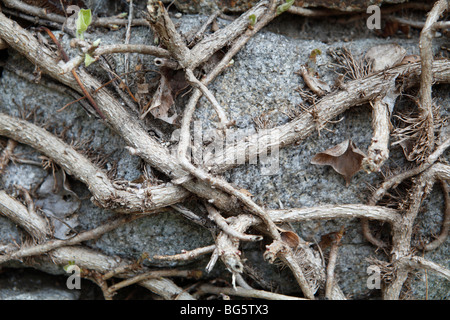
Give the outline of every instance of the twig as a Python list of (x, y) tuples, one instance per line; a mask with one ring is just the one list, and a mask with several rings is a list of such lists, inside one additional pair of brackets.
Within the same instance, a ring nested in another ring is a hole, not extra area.
[(58, 248), (77, 245), (82, 242), (99, 238), (100, 236), (117, 228), (129, 222), (138, 218), (138, 216), (124, 216), (94, 229), (80, 233), (72, 238), (65, 240), (50, 240), (41, 244), (23, 248), (5, 255), (0, 256), (0, 264), (12, 260), (19, 260), (26, 257), (35, 256), (47, 253)]
[(232, 237), (245, 241), (258, 241), (262, 240), (262, 236), (250, 235), (249, 235), (239, 232), (230, 226), (226, 221), (214, 207), (210, 205), (206, 204), (205, 205), (211, 219), (216, 222), (220, 229), (227, 234)]
[(197, 79), (191, 69), (186, 69), (186, 78), (190, 84), (199, 89), (206, 97), (210, 102), (214, 108), (218, 116), (219, 120), (219, 127), (225, 129), (231, 124), (226, 115), (223, 109), (209, 89), (200, 81)]
[[(82, 91), (85, 96), (86, 96), (90, 103), (99, 115), (103, 120), (107, 120), (103, 114), (90, 94), (86, 89), (79, 77), (75, 69), (71, 69), (72, 74)], [(70, 60), (59, 42), (53, 34), (48, 28), (44, 27), (39, 27), (43, 29), (49, 35), (52, 40), (57, 46), (61, 55), (63, 60), (67, 63)]]
[(218, 10), (216, 11), (208, 17), (207, 21), (203, 24), (195, 34), (194, 36), (187, 40), (188, 46), (191, 47), (201, 39), (204, 35), (208, 26), (212, 24), (217, 18), (221, 13), (221, 12), (222, 11)]
[(419, 42), (421, 62), (421, 76), (420, 89), (419, 93), (420, 97), (419, 108), (423, 117), (426, 121), (427, 147), (426, 153), (430, 153), (434, 151), (434, 146), (435, 140), (433, 111), (432, 94), (433, 74), (432, 69), (433, 61), (432, 40), (434, 36), (434, 23), (438, 20), (440, 15), (448, 9), (448, 0), (439, 0), (434, 4), (433, 8), (429, 13), (423, 29), (421, 33)]
[[(234, 239), (230, 238), (227, 233), (221, 231), (215, 239), (216, 244), (215, 249), (206, 268), (205, 268), (208, 273), (212, 270), (219, 256), (223, 262), (230, 272), (234, 273), (243, 273), (243, 265), (240, 256), (241, 252), (239, 250), (239, 242)], [(235, 230), (242, 233), (246, 231), (254, 222), (251, 215), (247, 215), (242, 214), (230, 220), (230, 226)]]
[(418, 166), (412, 169), (399, 174), (390, 178), (383, 183), (372, 196), (369, 201), (369, 205), (375, 205), (386, 193), (389, 189), (397, 187), (401, 183), (405, 180), (421, 173), (431, 167), (439, 158), (450, 146), (450, 135), (447, 135), (444, 139), (441, 145), (438, 146), (432, 154), (428, 156), (425, 162)]
[(122, 281), (116, 284), (109, 287), (107, 291), (111, 294), (116, 291), (128, 286), (150, 279), (155, 279), (165, 277), (175, 277), (194, 278), (199, 279), (202, 275), (202, 271), (198, 270), (184, 270), (170, 269), (168, 270), (158, 270), (146, 272), (133, 277)]
[(197, 224), (206, 228), (209, 228), (208, 223), (209, 223), (206, 218), (201, 217), (182, 205), (180, 204), (175, 204), (170, 206), (178, 212), (181, 213), (184, 217)]
[[(432, 154), (428, 156), (425, 162), (414, 168), (390, 178), (383, 183), (373, 194), (369, 201), (369, 205), (375, 206), (380, 199), (387, 193), (389, 189), (397, 187), (401, 183), (405, 180), (421, 173), (429, 168), (434, 164), (450, 145), (450, 137), (447, 136), (440, 146), (438, 146)], [(361, 221), (363, 234), (368, 241), (374, 245), (381, 248), (386, 248), (387, 244), (373, 236), (370, 230), (369, 223), (368, 219), (363, 218)]]
[[(257, 134), (250, 135), (232, 145), (225, 147), (221, 153), (217, 155), (211, 160), (214, 165), (210, 168), (210, 172), (217, 173), (228, 170), (236, 166), (236, 161), (234, 161), (234, 155), (239, 154), (244, 154), (246, 162), (251, 158), (257, 157), (262, 150), (268, 150), (267, 148), (275, 143), (272, 138), (275, 134), (278, 137), (277, 144), (280, 149), (284, 147), (306, 138), (313, 133), (317, 126), (317, 121), (320, 121), (319, 125), (335, 118), (353, 106), (360, 105), (367, 103), (379, 96), (384, 96), (392, 87), (392, 79), (396, 79), (402, 74), (408, 76), (403, 79), (403, 88), (407, 88), (418, 83), (417, 78), (420, 73), (420, 64), (416, 63), (411, 65), (401, 65), (380, 73), (370, 75), (363, 79), (354, 80), (346, 83), (346, 89), (326, 95), (315, 106), (316, 117), (308, 113), (303, 113), (297, 118), (289, 123), (272, 128), (267, 130), (267, 134), (262, 136)], [(438, 60), (433, 62), (433, 71), (435, 82), (450, 82), (450, 62), (443, 60)], [(258, 148), (252, 148), (249, 146), (261, 146)]]
[(179, 254), (171, 255), (157, 255), (153, 256), (153, 259), (167, 261), (187, 261), (192, 260), (198, 258), (198, 257), (212, 252), (216, 249), (216, 245), (214, 244), (209, 246), (199, 248), (192, 250), (183, 252)]
[(148, 14), (147, 18), (152, 28), (159, 37), (162, 43), (166, 46), (168, 51), (170, 52), (173, 59), (178, 62), (183, 69), (190, 68), (193, 58), (190, 51), (177, 31), (175, 26), (169, 16), (162, 3), (149, 2), (147, 9)]
[[(66, 22), (66, 17), (56, 14), (48, 12), (43, 8), (36, 7), (17, 0), (3, 0), (5, 5), (10, 8), (15, 9), (28, 14), (32, 16), (41, 18), (58, 23), (62, 25)], [(91, 26), (104, 27), (123, 26), (129, 24), (129, 21), (123, 19), (111, 17), (94, 17)], [(133, 26), (148, 26), (148, 22), (144, 19), (132, 19), (131, 24)]]
[(427, 244), (420, 245), (417, 247), (421, 250), (428, 251), (434, 250), (444, 243), (447, 239), (450, 227), (450, 199), (449, 188), (447, 182), (443, 180), (440, 180), (441, 185), (444, 196), (444, 201), (445, 205), (442, 225), (439, 236), (434, 240)]
[(413, 256), (411, 257), (407, 257), (403, 258), (398, 262), (401, 264), (410, 268), (421, 269), (429, 270), (447, 280), (450, 281), (450, 270), (443, 267), (438, 264), (428, 260), (422, 257), (417, 256)]
[(371, 104), (373, 109), (372, 116), (373, 138), (372, 136), (371, 144), (368, 149), (367, 156), (362, 161), (362, 166), (367, 173), (379, 171), (381, 167), (389, 157), (389, 140), (391, 123), (390, 122), (390, 113), (387, 104), (383, 102), (381, 98), (376, 98)]
[[(125, 45), (128, 45), (130, 41), (131, 33), (131, 25), (133, 17), (133, 0), (130, 0), (129, 3), (129, 10), (128, 23), (126, 31), (125, 41)], [(129, 53), (125, 53), (124, 58), (124, 64), (125, 66), (124, 71), (126, 74), (129, 70), (129, 60), (128, 62), (129, 57)], [(125, 78), (125, 82), (128, 86), (128, 77)]]
[(245, 289), (241, 287), (230, 288), (228, 287), (218, 287), (207, 284), (205, 284), (198, 287), (198, 294), (203, 294), (207, 293), (214, 294), (221, 294), (251, 298), (263, 299), (272, 300), (309, 300), (307, 299), (274, 293), (262, 290), (250, 289)]
[(47, 131), (28, 122), (0, 113), (0, 135), (7, 136), (17, 141), (31, 146), (37, 150), (52, 158), (55, 162), (62, 166), (67, 173), (72, 175), (87, 185), (93, 195), (93, 201), (99, 205), (108, 208), (114, 209), (120, 212), (136, 213), (139, 212), (147, 212), (179, 202), (188, 196), (188, 192), (173, 185), (149, 187), (131, 192), (129, 191), (134, 189), (124, 190), (119, 190), (115, 188), (110, 180), (104, 172), (94, 165), (91, 161), (55, 136)]
[[(130, 261), (125, 260), (115, 257), (114, 258), (103, 254), (93, 250), (75, 246), (73, 247), (64, 247), (53, 250), (51, 254), (52, 263), (59, 265), (66, 265), (70, 262), (74, 263), (82, 269), (93, 270), (102, 274), (106, 273), (121, 266), (131, 264)], [(177, 297), (182, 300), (195, 300), (195, 298), (176, 285), (170, 280), (166, 278), (162, 278), (158, 279), (147, 279), (138, 284), (168, 300), (174, 299), (172, 297)], [(123, 275), (123, 277), (128, 277), (131, 275)]]
[[(393, 246), (391, 251), (393, 264), (398, 266), (401, 259), (410, 255), (411, 251), (411, 238), (413, 230), (413, 225), (418, 213), (423, 200), (429, 193), (434, 183), (438, 179), (450, 179), (450, 166), (439, 163), (437, 163), (422, 173), (418, 178), (409, 196), (410, 204), (408, 209), (403, 216), (401, 224), (393, 226), (392, 235)], [(382, 296), (387, 300), (396, 300), (399, 298), (402, 287), (407, 278), (409, 271), (400, 266), (395, 279), (387, 287)]]
[(332, 292), (335, 280), (334, 273), (335, 268), (336, 264), (339, 245), (344, 233), (344, 227), (342, 227), (340, 231), (336, 234), (336, 237), (333, 242), (330, 250), (328, 263), (327, 268), (327, 276), (325, 292), (325, 298), (330, 299), (332, 295)]
[(335, 10), (327, 9), (319, 10), (321, 9), (310, 9), (292, 5), (287, 11), (288, 12), (292, 14), (293, 14), (306, 17), (325, 17), (337, 15), (344, 15), (348, 14), (348, 12)]
[(3, 174), (3, 173), (11, 158), (13, 154), (14, 150), (17, 145), (17, 143), (16, 141), (12, 139), (8, 139), (7, 145), (6, 146), (2, 151), (0, 155), (0, 175)]
[(16, 223), (27, 231), (31, 236), (41, 242), (52, 234), (51, 230), (48, 225), (44, 218), (37, 214), (36, 211), (30, 211), (21, 203), (17, 200), (8, 195), (4, 190), (0, 190), (0, 213)]
[(12, 9), (15, 9), (33, 16), (46, 19), (52, 21), (56, 22), (62, 25), (66, 22), (66, 18), (60, 15), (48, 12), (43, 8), (36, 7), (17, 0), (3, 0), (3, 3), (8, 7)]
[(349, 219), (362, 218), (367, 218), (375, 220), (384, 221), (393, 224), (397, 224), (401, 222), (401, 216), (397, 210), (379, 206), (373, 206), (358, 204), (343, 204), (341, 205), (326, 205), (307, 208), (297, 208), (277, 210), (269, 210), (267, 211), (273, 221), (277, 223), (282, 223), (299, 222), (320, 219), (340, 219), (345, 218)]
[(102, 55), (118, 53), (136, 53), (156, 56), (157, 57), (164, 58), (168, 59), (170, 56), (169, 52), (165, 49), (149, 45), (141, 44), (112, 44), (110, 45), (101, 45), (93, 51), (93, 56), (96, 57)]

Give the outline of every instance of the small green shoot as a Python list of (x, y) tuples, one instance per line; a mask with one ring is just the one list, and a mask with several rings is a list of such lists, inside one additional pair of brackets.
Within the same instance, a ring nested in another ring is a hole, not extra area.
[(90, 55), (91, 54), (86, 53), (85, 56), (85, 60), (84, 62), (86, 67), (87, 67), (91, 64), (97, 60)]
[(279, 15), (284, 12), (286, 11), (293, 5), (294, 1), (295, 0), (288, 0), (283, 4), (282, 4), (279, 6), (277, 8), (276, 14)]
[(67, 273), (69, 268), (69, 267), (73, 265), (75, 265), (75, 261), (69, 261), (68, 264), (63, 267), (63, 268)]
[(257, 18), (255, 14), (253, 14), (249, 16), (250, 24), (252, 26), (254, 26), (256, 24)]
[(91, 9), (80, 9), (79, 13), (78, 14), (78, 18), (76, 21), (76, 37), (82, 40), (84, 40), (84, 32), (85, 32), (92, 21), (92, 16)]
[(317, 56), (318, 56), (322, 54), (322, 51), (321, 50), (317, 48), (312, 50), (309, 56), (309, 60), (314, 63), (316, 63), (316, 60)]

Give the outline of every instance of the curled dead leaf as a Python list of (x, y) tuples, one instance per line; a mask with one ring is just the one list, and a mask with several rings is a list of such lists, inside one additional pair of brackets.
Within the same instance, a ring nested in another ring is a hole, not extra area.
[(311, 160), (311, 164), (322, 165), (328, 165), (332, 166), (335, 171), (344, 176), (347, 186), (348, 186), (354, 174), (361, 170), (361, 165), (363, 158), (367, 156), (359, 149), (355, 145), (351, 140), (345, 140), (345, 141), (337, 145), (322, 152), (316, 154)]
[(321, 236), (321, 241), (320, 239), (319, 246), (323, 249), (321, 250), (325, 249), (333, 244), (339, 245), (340, 242), (345, 232), (345, 228), (343, 227), (341, 227), (340, 231), (336, 232), (332, 232)]
[(295, 232), (291, 231), (283, 230), (280, 234), (282, 241), (286, 243), (290, 247), (293, 249), (297, 248), (300, 243), (300, 239), (298, 235)]
[(150, 105), (144, 110), (142, 110), (141, 119), (145, 118), (149, 112), (155, 117), (173, 125), (179, 115), (175, 112), (169, 117), (169, 112), (175, 101), (177, 95), (188, 86), (188, 85), (184, 77), (184, 72), (181, 70), (175, 70), (165, 67), (161, 67), (160, 70), (161, 76), (159, 85), (153, 97)]
[(330, 86), (325, 82), (317, 78), (310, 73), (305, 66), (301, 66), (299, 72), (302, 76), (306, 85), (308, 86), (308, 88), (316, 94), (320, 96), (322, 96), (328, 92), (332, 91), (331, 90)]

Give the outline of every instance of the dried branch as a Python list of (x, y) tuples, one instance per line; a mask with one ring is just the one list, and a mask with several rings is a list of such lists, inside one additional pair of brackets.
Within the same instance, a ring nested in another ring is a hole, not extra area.
[[(54, 13), (50, 13), (44, 8), (37, 7), (30, 5), (18, 0), (3, 0), (3, 3), (8, 7), (25, 13), (30, 15), (34, 17), (38, 17), (44, 19), (63, 25), (66, 23), (66, 17)], [(91, 23), (92, 26), (103, 27), (112, 27), (123, 26), (127, 25), (130, 21), (124, 19), (111, 17), (94, 17)], [(144, 19), (131, 19), (131, 26), (149, 26), (148, 22)]]
[(220, 9), (219, 11), (216, 11), (208, 17), (207, 21), (204, 23), (192, 37), (188, 38), (187, 43), (188, 43), (188, 47), (191, 47), (199, 41), (200, 41), (206, 32), (207, 28), (214, 22), (221, 13)]
[[(52, 263), (63, 266), (73, 262), (82, 269), (93, 270), (102, 274), (106, 273), (121, 266), (131, 264), (130, 261), (124, 260), (116, 257), (114, 258), (90, 249), (83, 248), (75, 246), (76, 247), (65, 247), (56, 249), (52, 252), (51, 257)], [(174, 299), (175, 296), (180, 300), (195, 300), (195, 298), (176, 285), (170, 280), (166, 278), (159, 279), (148, 279), (142, 281), (138, 284), (168, 300)], [(128, 277), (128, 275), (121, 275), (121, 277)]]
[(187, 261), (192, 260), (198, 258), (198, 257), (206, 254), (211, 253), (215, 250), (216, 246), (215, 244), (209, 246), (203, 247), (188, 251), (185, 251), (179, 254), (171, 255), (157, 255), (153, 256), (153, 259), (165, 261)]
[(46, 8), (41, 8), (33, 6), (17, 0), (3, 0), (4, 5), (12, 9), (14, 9), (36, 17), (43, 18), (60, 24), (64, 24), (66, 22), (66, 18), (60, 15), (52, 13), (47, 12)]
[(51, 230), (44, 218), (38, 215), (36, 211), (30, 210), (17, 200), (8, 195), (4, 190), (0, 190), (0, 213), (14, 222), (20, 226), (31, 235), (31, 236), (41, 242), (52, 234)]
[(10, 139), (9, 138), (6, 146), (2, 151), (0, 155), (0, 175), (3, 174), (3, 173), (11, 158), (13, 154), (14, 150), (17, 145), (17, 142), (14, 140)]
[[(405, 180), (409, 178), (413, 177), (421, 173), (431, 167), (439, 158), (446, 150), (450, 145), (450, 137), (446, 136), (448, 137), (444, 137), (442, 144), (438, 146), (432, 154), (428, 156), (424, 162), (418, 166), (412, 169), (392, 177), (385, 181), (373, 194), (369, 201), (369, 205), (375, 206), (380, 199), (392, 188), (396, 187)], [(368, 219), (363, 218), (361, 221), (362, 225), (363, 234), (368, 241), (374, 245), (381, 248), (386, 248), (387, 244), (373, 236), (370, 230), (369, 223)]]
[(67, 144), (47, 131), (28, 122), (0, 113), (0, 135), (7, 136), (22, 143), (27, 144), (51, 158), (63, 168), (69, 174), (86, 184), (93, 195), (93, 201), (101, 206), (126, 213), (144, 213), (176, 203), (181, 201), (188, 196), (188, 192), (176, 186), (171, 185), (150, 187), (139, 189), (118, 190), (112, 183), (105, 172), (97, 167), (88, 159), (79, 153)]
[(408, 257), (402, 258), (400, 262), (399, 263), (407, 267), (417, 269), (423, 269), (431, 271), (449, 281), (450, 281), (450, 270), (443, 267), (438, 264), (418, 256), (411, 256), (413, 257)]
[(432, 95), (433, 73), (432, 69), (433, 63), (432, 41), (435, 31), (434, 24), (439, 19), (440, 15), (448, 9), (448, 0), (439, 0), (434, 4), (433, 8), (429, 13), (423, 29), (421, 33), (419, 42), (421, 62), (421, 72), (420, 93), (419, 91), (420, 98), (419, 107), (422, 116), (426, 121), (427, 145), (426, 153), (430, 153), (434, 151), (434, 146), (435, 140), (433, 110)]
[(214, 294), (223, 294), (227, 295), (244, 297), (249, 298), (263, 299), (272, 300), (309, 300), (307, 299), (301, 298), (279, 294), (261, 290), (251, 289), (245, 289), (241, 287), (230, 288), (228, 287), (218, 287), (207, 284), (205, 284), (198, 287), (198, 295), (207, 294), (205, 293)]
[(391, 251), (393, 264), (398, 267), (396, 278), (391, 282), (383, 293), (383, 297), (387, 300), (396, 300), (399, 298), (403, 285), (407, 278), (409, 271), (402, 267), (400, 262), (404, 257), (408, 257), (411, 253), (411, 238), (413, 230), (413, 224), (418, 214), (423, 200), (429, 193), (433, 185), (437, 179), (450, 180), (450, 166), (439, 163), (432, 166), (421, 174), (418, 178), (410, 193), (409, 200), (410, 204), (408, 209), (402, 217), (402, 223), (398, 225), (393, 225), (392, 236), (393, 247)]
[[(82, 233), (68, 240), (50, 240), (42, 244), (20, 249), (17, 251), (10, 251), (0, 257), (0, 264), (12, 259), (18, 259), (33, 255), (38, 255), (44, 253), (49, 253), (51, 264), (66, 265), (70, 263), (75, 263), (79, 268), (93, 270), (102, 273), (106, 273), (111, 270), (130, 265), (130, 262), (117, 258), (113, 258), (92, 250), (73, 246), (81, 242), (97, 238), (103, 234), (119, 226), (136, 218), (129, 216), (127, 217), (122, 217), (114, 221), (91, 230)], [(8, 216), (7, 217), (16, 222), (25, 229), (35, 238), (43, 237), (47, 238), (51, 233), (45, 233), (49, 228), (46, 221), (36, 217), (25, 208), (22, 204), (8, 196), (4, 191), (0, 191), (0, 211)], [(166, 299), (172, 299), (175, 295), (180, 299), (192, 300), (195, 299), (168, 279), (148, 279), (139, 282), (143, 286)], [(129, 277), (129, 275), (123, 275), (122, 276)]]
[(367, 173), (379, 171), (381, 167), (388, 158), (389, 156), (389, 146), (390, 129), (391, 125), (390, 120), (390, 112), (387, 104), (383, 102), (381, 98), (376, 98), (373, 103), (371, 103), (373, 109), (372, 114), (373, 114), (372, 125), (374, 131), (370, 146), (368, 147), (367, 157), (363, 159), (362, 166)]
[[(230, 272), (235, 273), (243, 273), (243, 265), (240, 258), (239, 242), (229, 237), (227, 233), (221, 231), (215, 240), (216, 244), (213, 253), (209, 262), (205, 269), (209, 273), (213, 268), (218, 258), (220, 257)], [(237, 217), (233, 218), (230, 227), (236, 231), (242, 233), (246, 231), (253, 222), (252, 217), (248, 215), (242, 215), (242, 214)]]
[(171, 57), (168, 51), (162, 48), (157, 47), (149, 45), (139, 44), (112, 44), (110, 45), (101, 45), (93, 51), (93, 56), (96, 57), (103, 55), (118, 53), (136, 53), (155, 56), (156, 57), (165, 58), (167, 59)]
[(325, 292), (325, 297), (329, 299), (331, 298), (333, 290), (334, 282), (335, 282), (334, 271), (336, 264), (339, 245), (344, 233), (344, 228), (342, 227), (340, 231), (337, 234), (335, 239), (332, 244), (329, 254), (329, 258), (327, 268), (327, 276)]
[(441, 245), (445, 242), (448, 236), (449, 231), (450, 227), (450, 193), (449, 195), (450, 190), (446, 181), (440, 180), (444, 196), (444, 201), (445, 205), (442, 225), (439, 236), (431, 242), (423, 245), (419, 245), (418, 248), (422, 250), (429, 251), (437, 249)]
[(168, 12), (166, 11), (162, 2), (149, 1), (147, 7), (147, 18), (152, 28), (160, 40), (165, 46), (170, 53), (173, 59), (178, 62), (183, 69), (191, 68), (191, 64), (194, 59), (191, 54), (191, 52), (180, 35), (177, 31), (175, 26), (169, 16)]
[(150, 279), (156, 279), (164, 277), (175, 277), (194, 278), (199, 279), (202, 275), (202, 271), (196, 270), (184, 270), (171, 269), (167, 270), (161, 270), (149, 271), (144, 273), (122, 281), (116, 284), (109, 287), (107, 291), (111, 294), (125, 287)]
[(208, 99), (214, 108), (218, 116), (219, 120), (219, 128), (226, 128), (232, 124), (228, 119), (223, 109), (209, 89), (200, 81), (198, 80), (190, 69), (186, 69), (186, 78), (190, 84), (200, 90), (204, 96)]
[(401, 216), (398, 211), (380, 206), (371, 206), (359, 204), (344, 204), (340, 205), (327, 205), (315, 207), (293, 209), (271, 210), (267, 211), (273, 221), (279, 223), (298, 222), (319, 219), (336, 219), (347, 218), (351, 219), (358, 218), (366, 218), (388, 222), (392, 224), (397, 224), (401, 222)]
[[(393, 79), (399, 80), (399, 76), (402, 76), (402, 82), (400, 86), (407, 88), (419, 83), (418, 78), (420, 71), (420, 64), (416, 63), (408, 65), (400, 65), (379, 73), (373, 74), (365, 78), (347, 82), (345, 86), (346, 89), (326, 95), (315, 106), (315, 117), (309, 113), (303, 113), (296, 119), (286, 124), (269, 129), (265, 135), (254, 134), (242, 139), (233, 145), (225, 147), (222, 152), (214, 157), (211, 161), (214, 165), (209, 168), (211, 172), (216, 173), (222, 172), (231, 169), (237, 165), (234, 160), (234, 155), (239, 154), (245, 154), (245, 160), (259, 156), (261, 150), (267, 150), (272, 145), (276, 144), (280, 148), (290, 145), (309, 136), (314, 132), (318, 125), (324, 125), (353, 106), (361, 105), (373, 100), (377, 97), (386, 95), (392, 88)], [(432, 72), (436, 83), (443, 82), (450, 83), (450, 62), (446, 60), (435, 60), (433, 64)], [(256, 145), (260, 147), (257, 148), (251, 148)], [(274, 142), (273, 137), (277, 137)]]
[(11, 260), (20, 260), (26, 257), (42, 255), (58, 248), (77, 245), (85, 241), (96, 239), (104, 234), (113, 230), (137, 218), (138, 217), (124, 216), (107, 223), (91, 230), (83, 232), (67, 240), (49, 240), (41, 244), (23, 247), (16, 251), (0, 256), (0, 264), (4, 263)]
[(448, 134), (447, 137), (443, 137), (443, 142), (435, 150), (432, 154), (428, 156), (426, 160), (420, 165), (412, 169), (399, 174), (394, 176), (383, 182), (381, 186), (374, 192), (369, 202), (369, 205), (375, 205), (386, 193), (389, 189), (397, 187), (401, 183), (405, 180), (409, 178), (413, 177), (421, 173), (431, 167), (444, 153), (450, 146), (450, 137)]
[(250, 235), (245, 234), (239, 232), (230, 226), (227, 222), (213, 206), (206, 204), (205, 205), (211, 219), (216, 222), (220, 229), (227, 234), (232, 237), (245, 241), (258, 241), (262, 240), (262, 236)]

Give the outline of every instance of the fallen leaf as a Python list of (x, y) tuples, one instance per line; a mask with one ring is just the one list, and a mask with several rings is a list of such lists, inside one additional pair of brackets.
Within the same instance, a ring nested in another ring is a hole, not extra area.
[(405, 139), (399, 142), (398, 144), (400, 145), (407, 160), (411, 162), (417, 159), (417, 153), (415, 149), (415, 143), (414, 139), (410, 138), (409, 139)]
[(51, 223), (53, 228), (53, 236), (58, 239), (67, 239), (73, 236), (73, 231), (79, 224), (77, 213), (81, 205), (81, 201), (76, 194), (71, 190), (66, 176), (63, 170), (59, 170), (54, 175), (50, 175), (46, 178), (37, 191), (38, 198), (35, 202), (36, 206), (45, 214)]
[(406, 50), (398, 44), (392, 43), (390, 44), (384, 44), (375, 46), (368, 50), (365, 55), (366, 60), (372, 63), (372, 72), (378, 72), (390, 68), (398, 64), (402, 61), (406, 54)]
[(378, 32), (378, 33), (381, 37), (386, 38), (395, 35), (399, 30), (409, 38), (410, 36), (410, 28), (408, 25), (402, 24), (401, 25), (398, 21), (394, 21), (391, 20), (387, 21), (383, 29), (383, 32)]
[(185, 89), (188, 85), (184, 77), (183, 71), (179, 70), (173, 70), (166, 67), (161, 67), (160, 70), (161, 76), (159, 85), (152, 99), (150, 106), (142, 112), (141, 118), (144, 118), (150, 112), (154, 117), (162, 120), (168, 123), (174, 124), (179, 114), (174, 113), (169, 117), (169, 109), (173, 106), (176, 97), (181, 91)]
[(336, 232), (332, 232), (321, 236), (321, 239), (319, 243), (320, 248), (323, 250), (332, 245), (333, 244), (339, 244), (345, 232), (345, 231), (344, 227), (341, 227), (340, 231)]
[(404, 65), (405, 64), (410, 64), (422, 61), (419, 55), (408, 55), (404, 57), (400, 64)]
[(285, 231), (280, 232), (281, 239), (292, 248), (294, 249), (298, 247), (300, 243), (300, 239), (298, 235), (295, 232), (291, 231), (283, 230)]
[(362, 160), (366, 155), (360, 150), (359, 150), (351, 140), (345, 140), (345, 141), (331, 148), (317, 154), (311, 159), (311, 164), (322, 165), (328, 165), (332, 166), (335, 171), (344, 176), (347, 186), (348, 186), (354, 174), (358, 172), (361, 168), (361, 164)]
[(305, 66), (301, 66), (300, 70), (299, 71), (303, 78), (305, 82), (305, 83), (311, 91), (320, 96), (324, 95), (326, 93), (331, 91), (331, 89), (329, 85), (325, 82), (317, 78), (310, 73)]

